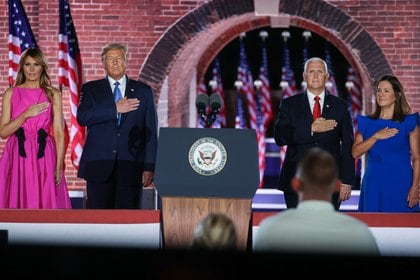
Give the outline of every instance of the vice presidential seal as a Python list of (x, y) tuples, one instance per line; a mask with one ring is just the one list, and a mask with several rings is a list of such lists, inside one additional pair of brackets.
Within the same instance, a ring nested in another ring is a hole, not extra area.
[(227, 153), (225, 148), (222, 143), (218, 140), (214, 138), (210, 137), (199, 138), (190, 148), (189, 153), (189, 162), (194, 171), (201, 175), (209, 176), (214, 175), (221, 171), (224, 167), (226, 163), (227, 159)]

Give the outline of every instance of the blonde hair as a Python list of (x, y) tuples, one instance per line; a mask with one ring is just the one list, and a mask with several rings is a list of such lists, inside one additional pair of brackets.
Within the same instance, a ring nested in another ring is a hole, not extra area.
[(109, 44), (102, 48), (101, 59), (103, 63), (105, 61), (105, 57), (108, 51), (113, 50), (122, 50), (124, 54), (124, 61), (128, 62), (127, 61), (127, 58), (128, 50), (127, 46), (119, 43), (111, 43), (113, 44)]
[(198, 249), (206, 249), (223, 250), (236, 249), (237, 245), (237, 239), (235, 226), (232, 220), (226, 215), (222, 213), (210, 213), (197, 224), (194, 230), (193, 240), (192, 247)]
[(14, 86), (18, 86), (26, 82), (26, 78), (24, 74), (23, 70), (27, 57), (31, 57), (38, 63), (42, 66), (43, 70), (40, 76), (39, 86), (43, 89), (48, 99), (52, 102), (53, 89), (51, 85), (51, 81), (48, 72), (48, 65), (44, 55), (40, 49), (36, 48), (27, 48), (22, 54), (19, 63), (16, 79)]

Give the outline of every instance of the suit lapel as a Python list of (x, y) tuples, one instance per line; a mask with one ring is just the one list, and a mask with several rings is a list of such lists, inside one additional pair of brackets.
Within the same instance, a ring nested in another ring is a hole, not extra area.
[(305, 112), (305, 116), (307, 120), (309, 120), (312, 124), (312, 113), (310, 105), (308, 99), (307, 93), (306, 91), (301, 95), (302, 101), (301, 99), (301, 104), (303, 104), (303, 112)]
[(134, 98), (135, 96), (135, 90), (132, 85), (132, 80), (127, 77), (127, 82), (125, 92), (125, 96), (127, 96), (127, 98)]
[(323, 105), (322, 116), (323, 117), (327, 119), (330, 114), (332, 107), (331, 100), (331, 96), (326, 91), (325, 96), (325, 100)]
[[(133, 88), (131, 78), (130, 80), (127, 76), (126, 79), (126, 83), (125, 94), (126, 98), (134, 98), (135, 96), (135, 89)], [(120, 127), (122, 126), (127, 116), (127, 114), (122, 114), (121, 116), (121, 120)]]
[(113, 92), (108, 79), (106, 76), (104, 80), (103, 78), (101, 85), (100, 85), (103, 90), (104, 93), (106, 98), (112, 98), (110, 99), (114, 100)]

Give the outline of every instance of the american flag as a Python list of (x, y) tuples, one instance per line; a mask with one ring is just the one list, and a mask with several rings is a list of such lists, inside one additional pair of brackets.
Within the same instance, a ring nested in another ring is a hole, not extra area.
[(262, 83), (260, 80), (256, 80), (254, 84), (255, 84), (257, 89), (256, 92), (257, 99), (256, 97), (257, 120), (257, 126), (256, 131), (257, 137), (258, 149), (259, 169), (260, 181), (259, 188), (263, 187), (264, 183), (264, 174), (266, 165), (265, 154), (266, 149), (265, 136), (266, 129), (263, 120), (262, 94), (261, 93)]
[[(303, 57), (303, 64), (305, 64), (309, 57), (309, 40), (311, 36), (312, 36), (310, 31), (306, 30), (302, 33), (303, 38), (304, 36), (304, 40)], [(306, 90), (306, 88), (307, 86), (305, 81), (302, 81), (301, 86), (302, 90)]]
[(20, 0), (8, 0), (9, 14), (9, 41), (8, 39), (9, 47), (9, 86), (12, 86), (14, 84), (18, 68), (20, 58), (22, 53), (28, 48), (33, 47), (37, 47), (37, 45), (24, 9), (22, 4)]
[(361, 86), (359, 81), (352, 67), (349, 67), (348, 69), (346, 87), (348, 91), (351, 101), (351, 112), (355, 133), (357, 130), (357, 116), (361, 113), (362, 103), (362, 97)]
[(253, 79), (251, 71), (248, 65), (248, 61), (243, 40), (243, 36), (240, 36), (240, 47), (238, 73), (237, 79), (243, 82), (242, 86), (240, 89), (241, 93), (245, 95), (248, 105), (249, 121), (251, 129), (257, 129), (257, 115), (256, 108), (254, 87), (253, 83)]
[(335, 96), (339, 96), (337, 87), (334, 75), (333, 65), (332, 64), (330, 50), (328, 43), (327, 44), (325, 50), (325, 61), (326, 61), (329, 73), (329, 79), (327, 82), (326, 86), (330, 94), (334, 95)]
[[(283, 62), (281, 79), (282, 97), (283, 99), (287, 98), (295, 94), (297, 90), (296, 84), (293, 71), (291, 67), (290, 56), (289, 48), (288, 47), (287, 38), (290, 37), (290, 33), (284, 31), (282, 35), (284, 37), (283, 52)], [(287, 150), (287, 146), (280, 146), (280, 166), (282, 166)]]
[(309, 39), (311, 36), (311, 32), (306, 30), (305, 30), (302, 35), (304, 38), (303, 58), (303, 63), (307, 62), (306, 61), (309, 57)]
[(213, 73), (212, 80), (217, 82), (214, 84), (216, 85), (214, 89), (213, 90), (214, 93), (219, 94), (223, 101), (223, 103), (218, 114), (217, 119), (219, 127), (226, 127), (226, 116), (225, 101), (224, 103), (225, 98), (223, 86), (221, 73), (220, 60), (218, 56), (214, 60), (213, 64), (212, 75)]
[[(266, 128), (273, 117), (271, 101), (270, 87), (268, 71), (267, 51), (264, 37), (263, 37), (262, 44), (262, 63), (260, 68), (259, 79), (262, 83), (259, 89), (261, 94), (259, 99), (261, 107), (262, 115), (262, 125)], [(261, 36), (265, 36), (264, 33), (259, 35)]]
[(247, 128), (246, 119), (245, 119), (243, 103), (242, 96), (240, 89), (242, 86), (243, 82), (238, 80), (235, 83), (236, 89), (237, 87), (236, 96), (237, 104), (236, 108), (235, 123), (235, 128), (244, 129), (242, 128)]
[(259, 188), (262, 188), (264, 185), (264, 176), (266, 164), (265, 154), (266, 150), (265, 135), (265, 130), (263, 131), (257, 130), (256, 132), (257, 138), (258, 150), (259, 170), (260, 180), (259, 184)]
[(264, 126), (263, 122), (262, 109), (260, 100), (256, 94), (254, 90), (254, 86), (252, 74), (250, 69), (248, 63), (247, 57), (243, 40), (243, 35), (240, 38), (240, 58), (238, 70), (238, 80), (242, 81), (242, 87), (240, 88), (241, 92), (245, 95), (248, 105), (249, 119), (250, 127), (256, 130), (258, 147), (259, 170), (260, 176), (260, 182), (259, 187), (262, 187), (263, 181), (263, 176), (265, 169), (265, 129), (260, 129)]
[[(361, 112), (362, 104), (362, 94), (361, 85), (352, 67), (348, 68), (347, 76), (346, 87), (351, 100), (350, 104), (351, 104), (350, 112), (352, 116), (354, 132), (355, 134), (358, 130), (357, 117)], [(357, 158), (355, 162), (356, 176), (359, 178), (361, 177), (361, 166), (362, 162), (361, 158)], [(360, 183), (360, 179), (356, 181)]]
[(59, 74), (58, 72), (60, 88), (61, 89), (63, 85), (69, 87), (70, 95), (71, 128), (70, 131), (71, 155), (72, 163), (77, 170), (79, 165), (80, 157), (82, 153), (85, 137), (85, 129), (79, 125), (76, 118), (77, 114), (77, 109), (79, 102), (81, 92), (82, 80), (82, 65), (80, 52), (76, 33), (71, 15), (70, 8), (68, 0), (60, 0), (59, 5), (59, 18), (60, 22), (59, 27), (59, 45), (58, 49), (59, 65)]
[(297, 90), (296, 84), (294, 76), (294, 73), (291, 67), (290, 52), (288, 47), (287, 38), (287, 34), (286, 32), (283, 36), (285, 37), (283, 47), (283, 56), (282, 54), (283, 61), (282, 72), (281, 76), (282, 98), (286, 98), (295, 94)]
[[(206, 94), (207, 96), (207, 88), (205, 83), (205, 79), (203, 78), (201, 78), (197, 86), (197, 96), (201, 94)], [(206, 126), (206, 124), (204, 120), (197, 114), (197, 127), (200, 128), (205, 128)]]

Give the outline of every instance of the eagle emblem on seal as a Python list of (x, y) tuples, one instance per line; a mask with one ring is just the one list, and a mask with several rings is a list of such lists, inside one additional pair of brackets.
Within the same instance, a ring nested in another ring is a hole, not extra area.
[(214, 138), (210, 137), (201, 138), (194, 142), (190, 148), (188, 156), (189, 162), (194, 171), (201, 175), (214, 175), (221, 171), (224, 167), (226, 163), (227, 159), (227, 153), (225, 148), (222, 143), (218, 140)]
[(212, 152), (210, 151), (204, 151), (198, 150), (200, 157), (205, 165), (207, 165), (211, 164), (214, 159), (216, 155), (216, 150)]

